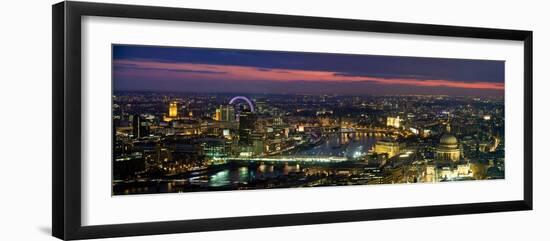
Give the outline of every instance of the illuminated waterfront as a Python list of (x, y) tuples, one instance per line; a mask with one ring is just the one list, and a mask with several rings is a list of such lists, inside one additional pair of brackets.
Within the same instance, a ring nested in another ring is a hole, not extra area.
[[(138, 182), (118, 183), (116, 192), (125, 193), (161, 193), (180, 192), (199, 189), (222, 190), (232, 190), (240, 187), (257, 188), (303, 186), (330, 185), (338, 185), (338, 179), (331, 182), (330, 178), (325, 177), (305, 176), (302, 172), (307, 172), (312, 166), (317, 171), (321, 170), (327, 173), (336, 172), (338, 165), (320, 164), (307, 161), (280, 161), (275, 157), (271, 157), (272, 161), (262, 161), (258, 162), (245, 160), (238, 160), (230, 161), (219, 167), (214, 168), (205, 175), (197, 175), (188, 178), (175, 180), (169, 179), (160, 179), (152, 181), (143, 180)], [(364, 155), (374, 146), (377, 138), (362, 134), (339, 133), (341, 134), (329, 134), (323, 142), (311, 148), (291, 152), (284, 157), (291, 160), (293, 156), (317, 156), (321, 155), (341, 157), (337, 161), (344, 160), (351, 161)], [(287, 184), (283, 186), (273, 186), (273, 180), (283, 180)], [(358, 169), (364, 168), (358, 165)]]
[(112, 116), (113, 136), (112, 185), (113, 195), (157, 193), (314, 187), (323, 186), (425, 183), (505, 178), (505, 138), (503, 61), (495, 61), (358, 55), (189, 48), (166, 48), (113, 45), (113, 77)]
[(373, 147), (376, 142), (376, 138), (367, 135), (362, 133), (343, 133), (339, 134), (331, 134), (327, 135), (328, 140), (321, 144), (309, 149), (301, 150), (291, 153), (298, 156), (309, 155), (315, 156), (317, 155), (326, 156), (332, 156), (351, 157), (365, 154)]

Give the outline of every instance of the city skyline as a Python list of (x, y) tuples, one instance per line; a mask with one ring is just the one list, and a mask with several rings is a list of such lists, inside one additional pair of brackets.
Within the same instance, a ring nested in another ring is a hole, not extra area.
[[(167, 91), (209, 93), (215, 92), (224, 93), (273, 94), (328, 94), (351, 95), (406, 95), (413, 94), (467, 96), (504, 96), (504, 61), (384, 56), (294, 52), (199, 48), (113, 45), (113, 74), (115, 91)], [(213, 85), (224, 87), (212, 90)]]
[(112, 122), (113, 130), (112, 195), (314, 187), (331, 186), (424, 183), (505, 179), (505, 150), (504, 63), (500, 61), (290, 52), (113, 45), (113, 69)]

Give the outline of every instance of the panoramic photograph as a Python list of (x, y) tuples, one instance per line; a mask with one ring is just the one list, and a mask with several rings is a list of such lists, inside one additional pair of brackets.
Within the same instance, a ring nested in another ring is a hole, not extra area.
[(330, 53), (135, 45), (113, 44), (112, 52), (112, 195), (168, 193), (357, 185), (430, 183), (505, 179), (505, 151), (504, 60), (462, 59)]

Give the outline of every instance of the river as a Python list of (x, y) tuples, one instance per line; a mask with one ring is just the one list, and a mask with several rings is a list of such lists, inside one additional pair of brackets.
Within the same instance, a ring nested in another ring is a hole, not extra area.
[[(305, 177), (302, 171), (303, 168), (314, 168), (317, 170), (330, 169), (330, 165), (317, 163), (257, 163), (235, 162), (229, 164), (222, 169), (208, 175), (201, 176), (180, 180), (160, 180), (120, 184), (113, 188), (115, 194), (160, 193), (197, 191), (218, 190), (226, 190), (275, 187), (298, 187), (316, 180), (315, 177)], [(321, 144), (307, 149), (301, 149), (285, 155), (310, 156), (336, 156), (353, 158), (367, 153), (373, 146), (376, 142), (376, 138), (365, 134), (347, 133), (340, 133), (338, 134), (329, 134)]]

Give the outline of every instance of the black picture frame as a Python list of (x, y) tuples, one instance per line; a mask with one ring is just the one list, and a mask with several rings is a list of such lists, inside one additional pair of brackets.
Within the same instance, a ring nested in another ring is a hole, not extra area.
[[(53, 42), (52, 75), (53, 83), (52, 158), (53, 162), (52, 227), (53, 236), (62, 239), (80, 239), (206, 231), (300, 225), (435, 216), (526, 210), (532, 210), (533, 199), (532, 178), (532, 85), (533, 33), (528, 31), (405, 23), (269, 14), (159, 7), (81, 2), (61, 2), (52, 6)], [(305, 28), (318, 29), (359, 31), (436, 36), (466, 37), (471, 38), (524, 41), (524, 192), (522, 200), (413, 207), (307, 213), (174, 221), (153, 222), (121, 224), (92, 226), (82, 226), (81, 221), (81, 87), (81, 20), (82, 16), (95, 16), (183, 21)]]

